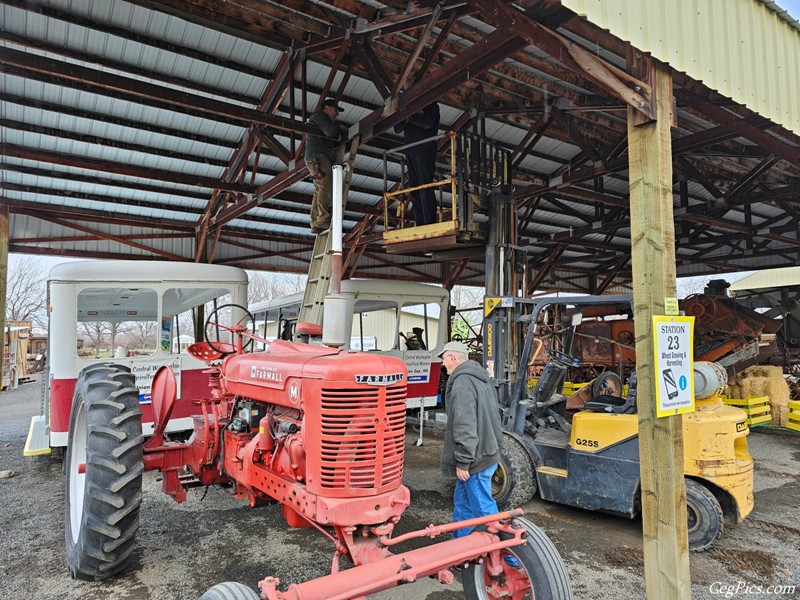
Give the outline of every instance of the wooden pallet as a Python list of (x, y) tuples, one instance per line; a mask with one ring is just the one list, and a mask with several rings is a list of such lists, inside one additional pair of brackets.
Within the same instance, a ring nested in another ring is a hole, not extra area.
[(790, 401), (788, 405), (789, 408), (786, 426), (789, 429), (800, 432), (800, 401)]
[(763, 424), (768, 424), (772, 418), (770, 405), (768, 396), (751, 396), (745, 399), (736, 399), (723, 397), (724, 403), (743, 409), (747, 415), (747, 424), (751, 427)]

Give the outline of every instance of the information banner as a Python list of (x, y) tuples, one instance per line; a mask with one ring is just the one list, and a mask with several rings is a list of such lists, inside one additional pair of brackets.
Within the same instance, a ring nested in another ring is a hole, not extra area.
[(403, 359), (406, 364), (408, 371), (408, 383), (414, 383), (416, 384), (429, 382), (432, 358), (432, 351), (420, 350), (414, 351), (407, 351), (403, 353)]
[(653, 316), (653, 331), (655, 355), (655, 380), (657, 417), (661, 417), (694, 412), (693, 337), (694, 317), (678, 316)]

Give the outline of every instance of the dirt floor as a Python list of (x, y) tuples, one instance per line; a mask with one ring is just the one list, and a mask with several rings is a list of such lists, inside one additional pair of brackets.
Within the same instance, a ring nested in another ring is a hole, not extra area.
[[(276, 506), (250, 509), (221, 490), (191, 491), (187, 502), (179, 505), (160, 491), (154, 472), (145, 474), (141, 524), (132, 569), (110, 581), (94, 583), (71, 580), (64, 559), (63, 508), (63, 480), (60, 461), (50, 456), (27, 458), (21, 456), (31, 415), (39, 414), (41, 390), (38, 380), (15, 391), (0, 393), (0, 471), (11, 470), (14, 476), (0, 479), (0, 592), (7, 599), (169, 600), (196, 599), (210, 586), (229, 579), (253, 585), (267, 574), (279, 577), (284, 585), (329, 573), (332, 551), (331, 544), (313, 531), (287, 529)], [(705, 553), (690, 555), (693, 598), (800, 598), (800, 436), (754, 433), (749, 436), (750, 449), (756, 460), (756, 510), (743, 524), (727, 529), (715, 548)], [(560, 551), (569, 572), (575, 599), (620, 599), (645, 598), (641, 523), (534, 500), (525, 507), (528, 517), (548, 534)], [(440, 475), (438, 467), (441, 439), (436, 430), (425, 428), (425, 446), (415, 446), (416, 431), (408, 429), (405, 482), (412, 491), (412, 505), (399, 525), (402, 532), (450, 520), (452, 483)], [(374, 596), (386, 600), (447, 600), (464, 598), (459, 583), (447, 587), (428, 579)], [(767, 593), (768, 586), (797, 586), (794, 593)]]

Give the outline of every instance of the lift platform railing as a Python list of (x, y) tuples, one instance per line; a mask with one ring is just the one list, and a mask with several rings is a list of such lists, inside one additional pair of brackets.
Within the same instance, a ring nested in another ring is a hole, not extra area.
[[(468, 132), (448, 132), (442, 135), (432, 137), (385, 151), (383, 157), (384, 193), (384, 231), (395, 231), (414, 227), (413, 219), (406, 215), (411, 192), (432, 187), (437, 193), (437, 223), (424, 226), (432, 229), (432, 234), (444, 224), (449, 225), (441, 233), (455, 231), (467, 234), (469, 238), (486, 236), (481, 227), (483, 221), (475, 219), (475, 212), (486, 212), (488, 195), (500, 186), (510, 190), (510, 154), (507, 150), (476, 134)], [(406, 149), (436, 140), (441, 152), (437, 156), (437, 171), (441, 173), (441, 165), (445, 165), (449, 176), (444, 178), (434, 177), (434, 182), (412, 187), (404, 187), (407, 173), (405, 157)], [(390, 159), (399, 160), (401, 167), (400, 181), (390, 188), (389, 167)]]

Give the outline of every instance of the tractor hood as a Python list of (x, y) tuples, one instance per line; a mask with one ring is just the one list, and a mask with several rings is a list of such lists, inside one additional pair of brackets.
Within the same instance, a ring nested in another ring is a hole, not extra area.
[(280, 404), (290, 403), (294, 405), (298, 404), (299, 387), (314, 383), (314, 387), (334, 385), (338, 387), (344, 385), (348, 387), (402, 385), (407, 383), (406, 365), (399, 358), (373, 353), (343, 351), (325, 347), (281, 341), (274, 341), (266, 351), (230, 356), (223, 363), (222, 373), (223, 387), (232, 394)]

